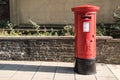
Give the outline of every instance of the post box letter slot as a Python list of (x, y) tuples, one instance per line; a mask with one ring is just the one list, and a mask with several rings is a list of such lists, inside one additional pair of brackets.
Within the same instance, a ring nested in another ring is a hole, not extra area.
[(82, 19), (91, 19), (91, 16), (83, 16)]

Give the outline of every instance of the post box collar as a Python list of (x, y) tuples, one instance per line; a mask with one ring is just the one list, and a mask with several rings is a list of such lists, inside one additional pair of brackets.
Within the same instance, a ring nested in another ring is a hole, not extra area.
[(100, 9), (99, 8), (98, 6), (88, 5), (83, 5), (81, 6), (77, 6), (73, 8), (72, 9), (73, 12), (84, 12), (82, 13), (87, 12), (96, 12)]

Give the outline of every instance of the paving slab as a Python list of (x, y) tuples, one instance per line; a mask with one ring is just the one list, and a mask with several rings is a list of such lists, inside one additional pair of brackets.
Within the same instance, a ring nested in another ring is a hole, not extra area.
[(23, 66), (21, 65), (15, 65), (14, 63), (10, 64), (9, 62), (4, 62), (4, 61), (0, 63), (0, 66), (2, 66), (0, 69), (0, 80), (5, 80), (9, 79), (13, 76), (14, 76), (18, 69), (19, 69)]
[(111, 71), (106, 65), (107, 64), (100, 63), (96, 65), (96, 69), (97, 71), (96, 76), (99, 77), (110, 77), (114, 78), (115, 77), (113, 73)]
[(75, 79), (74, 76), (73, 63), (65, 63), (59, 62), (57, 68), (56, 73), (55, 71), (55, 76), (54, 80), (74, 80)]
[(120, 80), (120, 65), (107, 64), (108, 67), (112, 72), (117, 79)]
[(32, 80), (53, 80), (55, 75), (55, 72), (57, 68), (57, 64), (59, 63), (56, 62), (42, 62), (42, 63), (39, 68), (35, 75), (34, 76)]
[(97, 79), (95, 80), (118, 80), (116, 78), (112, 77), (97, 77)]
[(96, 80), (96, 79), (95, 75), (86, 75), (88, 76), (83, 75), (75, 74), (75, 78), (77, 79), (74, 80)]
[(82, 75), (75, 73), (73, 69), (74, 69), (74, 63), (64, 62), (52, 62), (36, 61), (0, 61), (0, 80), (120, 80), (120, 65), (107, 64), (99, 63), (96, 64), (97, 69), (97, 73), (92, 75)]
[[(36, 63), (33, 64), (32, 62), (26, 62), (23, 64), (24, 63), (18, 64), (23, 66), (14, 74), (15, 75), (8, 80), (31, 80), (39, 67), (40, 66)], [(39, 63), (41, 63), (40, 61)], [(19, 61), (19, 63), (20, 63), (20, 62)]]

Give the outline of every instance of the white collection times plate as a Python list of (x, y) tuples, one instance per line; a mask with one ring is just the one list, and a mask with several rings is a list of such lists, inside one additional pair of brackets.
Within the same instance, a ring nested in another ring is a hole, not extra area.
[(90, 32), (90, 22), (83, 22), (83, 32)]

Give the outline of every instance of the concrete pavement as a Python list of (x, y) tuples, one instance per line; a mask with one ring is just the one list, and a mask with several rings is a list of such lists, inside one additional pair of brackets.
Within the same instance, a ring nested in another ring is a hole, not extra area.
[(82, 75), (75, 73), (73, 69), (74, 65), (74, 63), (62, 62), (52, 62), (36, 61), (0, 61), (0, 80), (120, 80), (120, 65), (106, 64), (101, 63), (97, 63), (97, 74), (93, 75)]

